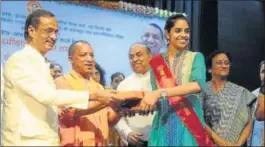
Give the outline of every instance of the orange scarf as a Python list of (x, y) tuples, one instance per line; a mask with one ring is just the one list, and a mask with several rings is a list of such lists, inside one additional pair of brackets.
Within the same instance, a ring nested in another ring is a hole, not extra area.
[[(99, 111), (89, 115), (83, 116), (79, 118), (79, 122), (77, 126), (75, 126), (74, 130), (74, 134), (75, 138), (74, 141), (76, 146), (103, 146), (107, 145), (106, 142), (108, 138), (108, 134), (109, 132), (107, 114), (107, 110), (106, 108)], [(89, 81), (87, 81), (77, 73), (76, 72), (72, 70), (69, 74), (65, 76), (66, 79), (74, 91), (75, 90), (82, 91), (86, 90), (93, 91), (101, 89), (104, 89), (101, 85), (96, 82), (95, 82), (91, 77)]]

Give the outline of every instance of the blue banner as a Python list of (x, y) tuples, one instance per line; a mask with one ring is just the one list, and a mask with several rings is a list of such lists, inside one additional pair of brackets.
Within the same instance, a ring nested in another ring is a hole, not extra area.
[[(102, 66), (106, 72), (106, 78), (108, 85), (110, 82), (110, 76), (115, 72), (122, 72), (127, 76), (131, 74), (132, 72), (129, 62), (128, 52), (132, 43), (143, 41), (148, 41), (149, 34), (145, 31), (150, 30), (149, 24), (152, 23), (163, 29), (165, 20), (161, 18), (153, 16), (145, 16), (130, 12), (106, 9), (94, 6), (88, 6), (65, 3), (53, 1), (1, 1), (1, 61), (3, 65), (11, 54), (23, 48), (25, 43), (24, 34), (24, 27), (26, 18), (29, 13), (36, 8), (40, 8), (48, 10), (55, 14), (57, 20), (59, 25), (59, 34), (57, 42), (53, 50), (46, 55), (48, 59), (62, 65), (64, 73), (67, 73), (71, 67), (67, 53), (69, 45), (74, 41), (79, 40), (84, 40), (90, 43), (94, 50), (95, 54), (96, 62)], [(163, 32), (156, 30), (162, 36), (155, 36), (159, 38), (154, 37), (148, 42), (155, 42), (150, 46), (159, 46), (153, 39), (163, 39)], [(162, 48), (163, 44), (159, 47)]]

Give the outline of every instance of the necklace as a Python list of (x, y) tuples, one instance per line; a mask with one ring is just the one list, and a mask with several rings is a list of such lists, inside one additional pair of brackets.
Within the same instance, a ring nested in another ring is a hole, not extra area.
[[(182, 65), (181, 63), (183, 62), (185, 53), (186, 52), (185, 50), (180, 53), (177, 53), (173, 61), (173, 68), (172, 72), (176, 79), (178, 79), (179, 82), (179, 78), (178, 75), (180, 70), (179, 70), (181, 65)], [(164, 53), (162, 54), (169, 68), (171, 69), (169, 62), (168, 56), (167, 53)]]

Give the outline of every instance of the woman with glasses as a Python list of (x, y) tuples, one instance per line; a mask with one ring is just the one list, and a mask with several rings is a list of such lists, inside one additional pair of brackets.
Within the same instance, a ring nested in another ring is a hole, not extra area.
[(206, 62), (207, 70), (211, 75), (211, 80), (207, 82), (202, 95), (202, 104), (206, 125), (206, 129), (209, 135), (213, 141), (217, 146), (241, 146), (245, 144), (250, 133), (252, 129), (252, 120), (254, 113), (255, 102), (256, 98), (250, 91), (227, 80), (230, 70), (232, 58), (229, 53), (224, 51), (216, 50), (210, 54), (207, 58)]

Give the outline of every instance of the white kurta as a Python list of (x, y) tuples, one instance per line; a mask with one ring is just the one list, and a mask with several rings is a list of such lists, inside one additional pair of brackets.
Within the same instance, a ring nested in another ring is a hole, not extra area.
[[(29, 45), (25, 45), (25, 48), (13, 54), (6, 63), (4, 71), (5, 81), (5, 96), (3, 102), (3, 121), (1, 133), (2, 133), (2, 146), (9, 146), (58, 146), (59, 144), (58, 130), (52, 128), (48, 121), (48, 109), (52, 106), (78, 104), (87, 104), (89, 97), (89, 91), (79, 92), (64, 90), (57, 90), (50, 72), (50, 70), (45, 61), (44, 57), (35, 49)], [(57, 118), (56, 112), (53, 117)]]
[[(152, 123), (154, 115), (149, 114), (148, 116), (141, 116), (137, 114), (133, 117), (131, 117), (121, 118), (121, 119), (115, 126), (115, 128), (122, 137), (124, 137), (125, 140), (127, 140), (128, 134), (131, 132), (135, 132), (142, 133), (143, 135), (143, 139), (147, 141), (148, 141), (150, 130)], [(150, 72), (147, 72), (147, 73), (143, 75), (134, 73), (120, 83), (117, 89), (118, 91), (135, 90), (152, 91), (152, 89), (150, 81)]]

